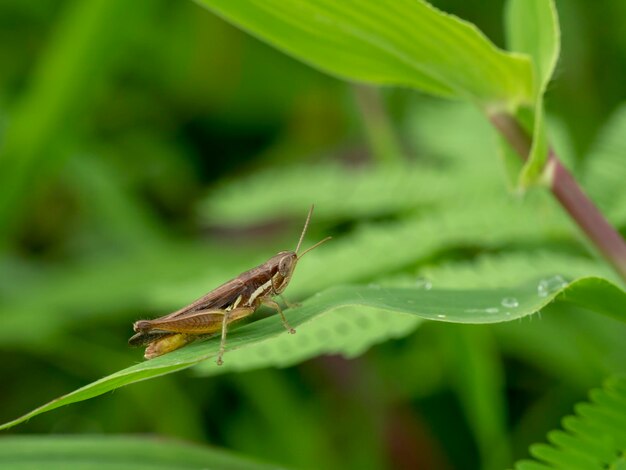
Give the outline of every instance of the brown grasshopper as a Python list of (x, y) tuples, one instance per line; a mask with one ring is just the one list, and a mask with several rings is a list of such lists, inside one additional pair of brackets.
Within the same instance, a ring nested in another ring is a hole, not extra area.
[(331, 238), (327, 237), (298, 255), (299, 250), (309, 224), (313, 210), (311, 206), (295, 251), (281, 251), (264, 263), (241, 274), (179, 310), (165, 316), (152, 320), (141, 320), (134, 323), (133, 328), (136, 334), (129, 339), (129, 344), (133, 346), (147, 346), (143, 357), (150, 359), (180, 348), (199, 338), (209, 336), (221, 330), (221, 341), (217, 361), (218, 366), (223, 363), (228, 325), (252, 314), (263, 304), (277, 310), (287, 331), (292, 334), (296, 331), (289, 325), (279, 304), (271, 298), (281, 294), (287, 286), (299, 259), (307, 253)]

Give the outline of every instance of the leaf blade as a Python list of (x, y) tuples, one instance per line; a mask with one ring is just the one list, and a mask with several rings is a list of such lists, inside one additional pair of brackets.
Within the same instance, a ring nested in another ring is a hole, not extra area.
[(359, 2), (351, 0), (345, 2), (292, 0), (278, 1), (221, 2), (214, 0), (195, 0), (201, 5), (290, 55), (330, 74), (344, 79), (384, 85), (410, 86), (440, 96), (468, 99), (486, 106), (513, 109), (522, 103), (531, 103), (532, 83), (530, 64), (526, 58), (497, 49), (474, 25), (442, 12), (423, 1), (399, 1)]
[(97, 435), (65, 436), (61, 435), (49, 436), (10, 436), (0, 439), (0, 466), (8, 468), (31, 469), (46, 468), (50, 470), (72, 468), (99, 468), (156, 470), (165, 468), (202, 469), (207, 467), (234, 470), (252, 469), (257, 470), (276, 470), (282, 467), (262, 463), (217, 449), (160, 438), (156, 439), (132, 436), (111, 436)]
[(533, 140), (529, 156), (520, 173), (518, 183), (520, 187), (524, 188), (539, 181), (543, 173), (548, 153), (547, 131), (545, 125), (545, 113), (543, 103), (543, 96), (554, 71), (560, 51), (560, 32), (556, 7), (552, 0), (511, 0), (507, 3), (506, 14), (506, 22), (507, 40), (509, 49), (530, 55), (532, 61), (534, 80), (534, 97)]
[[(340, 286), (329, 289), (307, 300), (298, 308), (291, 309), (289, 317), (291, 325), (306, 328), (305, 323), (338, 315), (332, 312), (355, 306), (357, 314), (367, 309), (380, 317), (383, 312), (389, 317), (396, 314), (394, 322), (382, 315), (383, 325), (391, 324), (391, 327), (379, 334), (377, 328), (369, 328), (372, 333), (368, 341), (362, 341), (362, 331), (355, 329), (350, 337), (353, 341), (342, 341), (339, 350), (328, 348), (338, 343), (329, 343), (327, 335), (317, 338), (321, 344), (311, 350), (314, 354), (341, 353), (350, 356), (358, 354), (376, 342), (409, 332), (423, 319), (461, 323), (483, 324), (509, 321), (531, 315), (557, 299), (576, 304), (579, 300), (588, 308), (626, 322), (626, 293), (611, 283), (599, 278), (581, 278), (566, 286), (562, 284), (554, 285), (542, 296), (537, 290), (538, 284), (534, 282), (512, 288), (481, 290), (430, 290), (415, 288), (383, 288), (375, 286)], [(7, 429), (41, 413), (72, 403), (94, 397), (123, 386), (193, 366), (216, 356), (219, 347), (218, 340), (194, 344), (171, 353), (130, 367), (110, 375), (44, 405), (10, 422), (1, 425), (0, 429)], [(277, 364), (273, 359), (285, 357), (279, 344), (268, 361), (259, 354), (259, 349), (280, 336), (281, 341), (291, 341), (292, 355), (297, 363), (305, 358), (298, 356), (298, 335), (287, 335), (282, 326), (275, 318), (269, 317), (235, 330), (229, 337), (227, 360), (224, 366), (219, 367), (212, 363), (205, 362), (205, 375), (272, 365), (286, 366), (292, 364), (288, 357)], [(593, 296), (600, 288), (607, 301), (597, 311), (594, 305), (586, 305), (590, 283)], [(516, 298), (517, 307), (506, 307), (504, 299)], [(237, 358), (236, 351), (247, 349), (249, 353)], [(344, 336), (339, 330), (338, 337)], [(326, 333), (330, 330), (321, 328)]]

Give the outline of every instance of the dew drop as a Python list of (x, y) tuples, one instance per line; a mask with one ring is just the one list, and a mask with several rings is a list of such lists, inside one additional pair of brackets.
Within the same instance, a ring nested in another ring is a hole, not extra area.
[(539, 283), (537, 287), (537, 292), (540, 297), (546, 297), (551, 294), (566, 286), (567, 283), (562, 276), (558, 275), (546, 279), (542, 279)]
[(519, 306), (519, 304), (518, 300), (514, 297), (506, 297), (502, 299), (501, 304), (504, 307), (510, 308), (514, 308)]
[(432, 289), (432, 282), (426, 278), (421, 276), (416, 279), (415, 284), (416, 287), (428, 290)]
[(437, 318), (446, 318), (446, 315), (444, 314), (439, 314), (438, 313)]
[(485, 311), (487, 313), (494, 314), (499, 312), (499, 309), (495, 307), (488, 307), (490, 308), (486, 308)]

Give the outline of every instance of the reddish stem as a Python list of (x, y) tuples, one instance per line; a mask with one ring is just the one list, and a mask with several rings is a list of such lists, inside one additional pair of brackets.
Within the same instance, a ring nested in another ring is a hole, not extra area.
[[(608, 221), (583, 191), (571, 174), (561, 163), (554, 151), (550, 150), (546, 167), (552, 169), (550, 189), (563, 207), (597, 248), (603, 256), (613, 267), (625, 282), (626, 280), (626, 243), (619, 233)], [(527, 160), (531, 147), (531, 139), (515, 118), (507, 114), (495, 114), (489, 116), (491, 122), (507, 140), (511, 146), (523, 160)]]

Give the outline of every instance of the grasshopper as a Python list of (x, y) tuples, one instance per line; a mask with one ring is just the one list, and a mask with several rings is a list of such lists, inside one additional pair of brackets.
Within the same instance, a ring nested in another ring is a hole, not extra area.
[[(217, 361), (217, 365), (222, 365), (225, 350), (227, 330), (229, 325), (252, 314), (263, 304), (277, 310), (284, 326), (291, 335), (296, 331), (290, 326), (280, 306), (272, 297), (279, 295), (284, 291), (290, 281), (298, 261), (307, 253), (331, 238), (327, 237), (306, 250), (302, 254), (298, 254), (310, 221), (313, 210), (311, 206), (295, 251), (281, 251), (264, 263), (241, 274), (179, 310), (154, 320), (139, 320), (132, 325), (136, 334), (129, 339), (129, 344), (133, 346), (147, 346), (143, 357), (150, 359), (178, 349), (200, 338), (210, 336), (221, 330), (221, 339)], [(288, 307), (292, 305), (285, 301)]]

